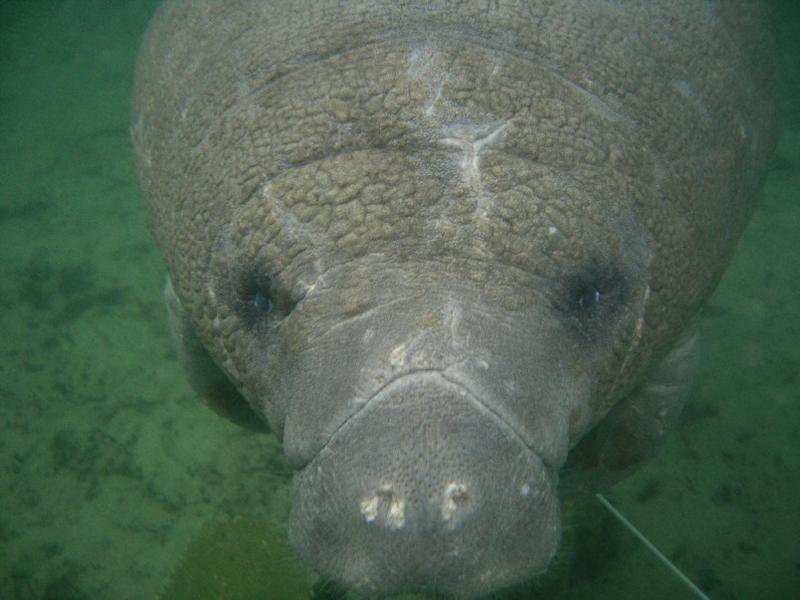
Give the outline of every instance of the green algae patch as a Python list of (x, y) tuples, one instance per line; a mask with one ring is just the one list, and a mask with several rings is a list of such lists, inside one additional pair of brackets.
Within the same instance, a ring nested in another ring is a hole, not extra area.
[(311, 596), (315, 576), (305, 568), (290, 546), (285, 531), (270, 523), (241, 518), (233, 518), (206, 524), (189, 546), (163, 591), (159, 596), (160, 600), (308, 600)]

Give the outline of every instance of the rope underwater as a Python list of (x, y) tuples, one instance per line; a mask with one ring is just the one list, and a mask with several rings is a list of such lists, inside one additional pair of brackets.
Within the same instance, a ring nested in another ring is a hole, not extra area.
[(698, 587), (651, 542), (625, 517), (601, 494), (598, 493), (594, 495), (600, 503), (627, 529), (635, 536), (664, 564), (680, 579), (681, 579), (698, 598), (705, 600), (710, 600), (708, 596)]

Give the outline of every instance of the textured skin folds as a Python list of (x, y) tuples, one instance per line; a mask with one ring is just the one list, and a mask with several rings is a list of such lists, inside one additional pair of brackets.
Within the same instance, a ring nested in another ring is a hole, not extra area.
[[(370, 596), (420, 589), (460, 597), (477, 597), (545, 570), (558, 544), (558, 475), (571, 455), (581, 482), (611, 482), (650, 456), (680, 411), (693, 341), (686, 327), (717, 281), (752, 210), (776, 133), (774, 67), (760, 2), (674, 1), (272, 2), (166, 1), (152, 22), (139, 57), (132, 129), (147, 213), (168, 267), (170, 309), (184, 364), (200, 394), (227, 415), (242, 401), (279, 436), (297, 474), (290, 536), (298, 551), (322, 573)], [(228, 379), (241, 395), (220, 401)]]

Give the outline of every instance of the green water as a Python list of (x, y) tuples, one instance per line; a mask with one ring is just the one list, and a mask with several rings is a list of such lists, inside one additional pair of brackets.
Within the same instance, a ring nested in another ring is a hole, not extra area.
[[(229, 515), (284, 524), (288, 509), (289, 473), (274, 439), (234, 428), (194, 400), (174, 361), (161, 298), (163, 265), (145, 227), (128, 140), (129, 98), (136, 47), (156, 2), (55, 1), (0, 2), (0, 598), (152, 598), (163, 588), (188, 546), (207, 524)], [(800, 14), (788, 1), (779, 10), (779, 31), (785, 65), (786, 125), (759, 208), (730, 268), (703, 316), (705, 358), (683, 425), (652, 464), (607, 494), (621, 510), (714, 599), (790, 598), (800, 589), (800, 247)], [(628, 534), (597, 507), (588, 514), (592, 534), (576, 547), (568, 598), (690, 598), (687, 590)]]

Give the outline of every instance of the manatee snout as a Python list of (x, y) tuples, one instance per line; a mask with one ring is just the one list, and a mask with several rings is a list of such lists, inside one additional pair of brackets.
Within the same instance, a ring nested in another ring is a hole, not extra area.
[[(478, 287), (450, 282), (445, 274), (433, 275), (422, 285), (408, 277), (375, 269), (371, 277), (380, 277), (381, 285), (371, 285), (371, 300), (354, 311), (341, 290), (352, 290), (354, 285), (320, 285), (307, 295), (300, 310), (334, 315), (347, 309), (348, 318), (329, 317), (315, 321), (316, 334), (301, 330), (307, 343), (279, 370), (288, 376), (280, 394), (294, 398), (282, 429), (285, 452), (296, 471), (289, 538), (302, 557), (325, 577), (372, 598), (416, 590), (457, 598), (480, 597), (544, 572), (558, 547), (560, 520), (557, 490), (558, 472), (565, 459), (570, 408), (581, 404), (586, 387), (573, 369), (567, 378), (564, 355), (553, 340), (559, 324), (547, 309), (534, 303), (520, 310), (514, 322), (504, 319), (492, 297)], [(337, 354), (339, 348), (349, 348), (347, 361)], [(349, 271), (330, 275), (328, 279), (349, 277)], [(307, 374), (304, 378), (289, 377), (296, 372)]]
[(290, 528), (290, 540), (303, 557), (327, 576), (370, 597), (421, 590), (462, 598), (478, 596), (543, 571), (556, 551), (560, 532), (559, 509), (555, 490), (557, 478), (505, 423), (461, 385), (447, 380), (437, 371), (423, 371), (405, 375), (389, 383), (339, 428), (321, 452), (297, 474)]

